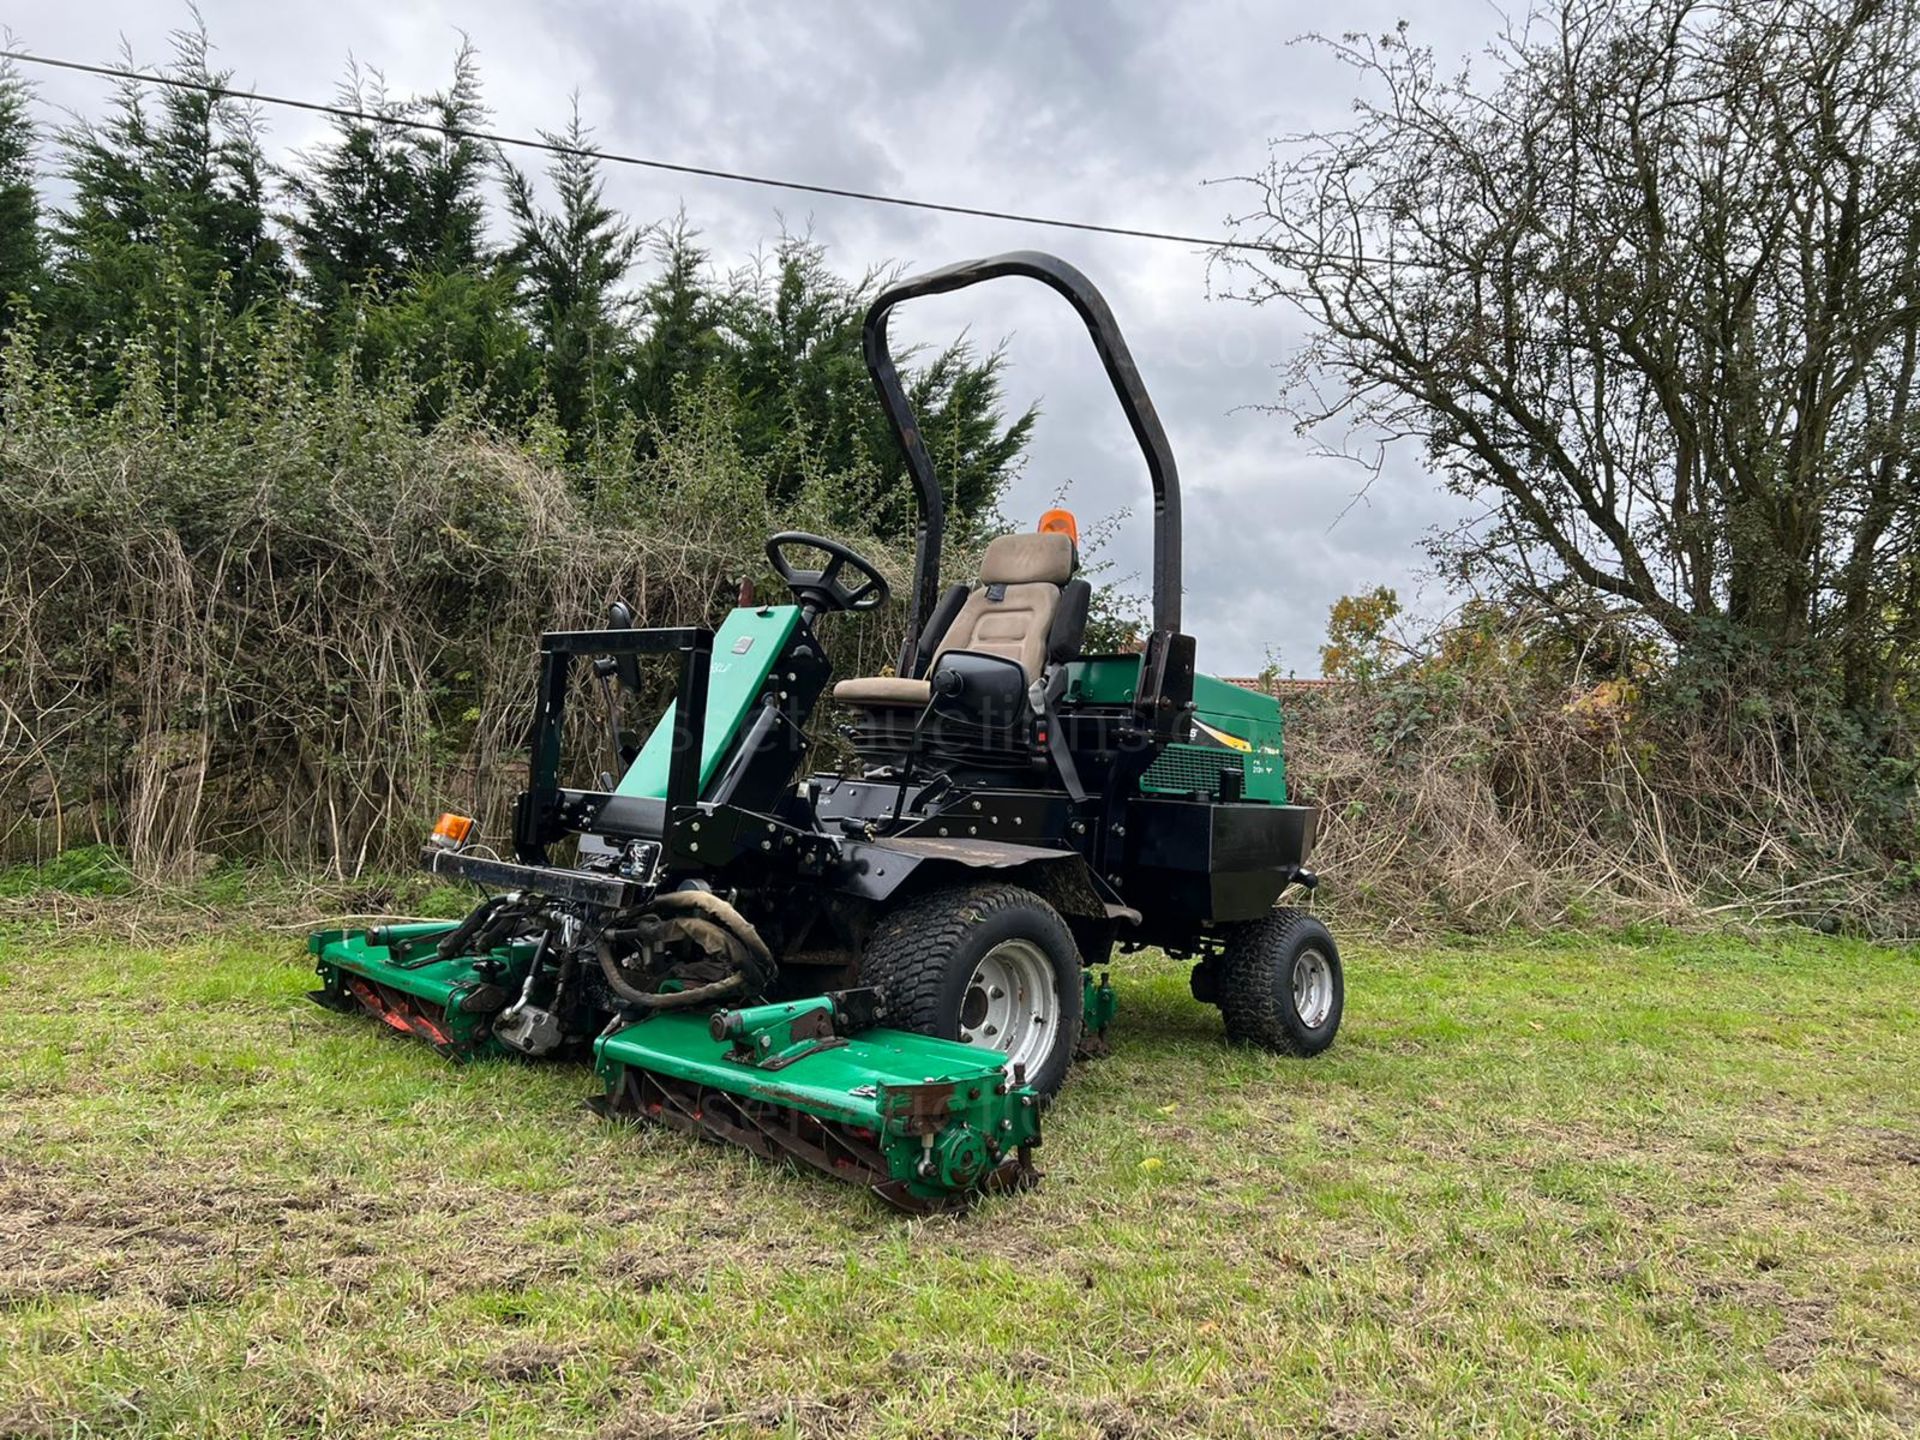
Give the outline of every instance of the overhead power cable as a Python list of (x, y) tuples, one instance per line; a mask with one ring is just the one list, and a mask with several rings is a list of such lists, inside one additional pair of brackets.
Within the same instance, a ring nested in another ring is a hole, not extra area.
[(939, 202), (740, 172), (445, 124), (421, 118), (229, 87), (205, 81), (29, 54), (12, 50), (0, 50), (0, 58), (107, 78), (201, 92), (223, 99), (239, 100), (510, 147), (748, 185), (806, 193), (880, 205), (1127, 238), (1259, 253), (1291, 260), (1316, 258), (1304, 251), (1250, 241), (1215, 238)]

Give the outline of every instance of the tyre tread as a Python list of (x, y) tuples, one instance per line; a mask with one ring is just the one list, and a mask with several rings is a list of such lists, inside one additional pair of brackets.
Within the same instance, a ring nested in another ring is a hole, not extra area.
[[(954, 884), (926, 892), (882, 916), (875, 928), (860, 964), (861, 983), (878, 989), (886, 1001), (886, 1024), (926, 1034), (937, 1034), (941, 1017), (941, 997), (947, 975), (945, 962), (960, 950), (970, 928), (995, 914), (1010, 910), (1036, 910), (1050, 918), (1071, 941), (1071, 932), (1056, 910), (1040, 895), (1016, 884)], [(1076, 997), (1061, 997), (1068, 1008), (1071, 1034), (1067, 1035), (1069, 1062), (1079, 1039), (1080, 1016), (1072, 1002)]]
[(1326, 936), (1333, 963), (1338, 964), (1337, 948), (1317, 917), (1299, 909), (1281, 908), (1258, 920), (1247, 922), (1230, 935), (1223, 957), (1219, 1002), (1228, 1038), (1235, 1043), (1250, 1044), (1303, 1059), (1313, 1053), (1287, 1025), (1275, 983), (1275, 967), (1302, 930), (1310, 927)]

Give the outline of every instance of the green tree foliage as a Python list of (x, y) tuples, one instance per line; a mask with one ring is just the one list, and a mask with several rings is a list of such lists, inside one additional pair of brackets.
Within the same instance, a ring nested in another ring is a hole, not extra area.
[(369, 296), (335, 317), (335, 324), (354, 327), (333, 362), (353, 366), (363, 381), (394, 371), (405, 377), (415, 398), (419, 423), (429, 426), (462, 409), (472, 409), (496, 423), (512, 426), (523, 420), (535, 405), (540, 385), (540, 365), (534, 342), (515, 305), (513, 274), (503, 266), (470, 264), (444, 271), (429, 269), (411, 272), (405, 284), (385, 297)]
[(512, 422), (531, 410), (540, 367), (516, 308), (514, 273), (486, 245), (484, 222), (493, 163), (487, 147), (466, 135), (487, 123), (475, 50), (463, 40), (447, 88), (428, 96), (393, 101), (380, 74), (351, 66), (338, 101), (355, 116), (336, 118), (332, 139), (304, 156), (283, 177), (293, 210), (284, 218), (301, 271), (300, 293), (323, 323), (330, 360), (352, 364), (363, 379), (391, 369), (407, 374), (426, 424), (471, 402), (496, 419)]
[[(753, 267), (720, 274), (683, 215), (659, 226), (616, 210), (577, 103), (565, 128), (544, 137), (557, 151), (541, 186), (474, 136), (489, 124), (476, 51), (462, 41), (445, 87), (429, 95), (391, 96), (380, 72), (349, 67), (329, 136), (275, 170), (263, 158), (258, 117), (240, 102), (192, 87), (226, 85), (199, 19), (176, 35), (164, 74), (187, 87), (123, 83), (98, 117), (77, 121), (59, 135), (71, 197), (50, 226), (36, 221), (28, 92), (15, 76), (0, 74), (0, 295), (33, 288), (38, 246), (51, 254), (37, 338), (54, 355), (79, 357), (105, 403), (134, 377), (163, 376), (159, 406), (233, 403), (237, 372), (294, 333), (313, 378), (405, 395), (423, 429), (457, 416), (536, 441), (543, 453), (566, 456), (584, 492), (651, 455), (686, 424), (685, 410), (728, 417), (732, 443), (765, 479), (770, 502), (811, 506), (820, 523), (910, 524), (912, 491), (860, 359), (860, 321), (883, 274), (840, 277), (815, 243), (786, 236)], [(978, 356), (962, 341), (904, 369), (958, 527), (989, 515), (1030, 434), (1033, 416), (1002, 417), (999, 355)], [(130, 350), (153, 356), (149, 369), (117, 363)], [(508, 233), (490, 237), (488, 216), (502, 210)], [(280, 191), (277, 215), (266, 206), (269, 176)]]
[[(295, 208), (284, 218), (301, 275), (300, 291), (324, 315), (345, 313), (356, 294), (388, 294), (402, 283), (411, 264), (407, 244), (415, 186), (408, 132), (384, 118), (351, 119), (335, 118), (333, 140), (304, 155), (284, 179)], [(354, 66), (336, 94), (336, 105), (372, 117), (391, 114), (382, 77)]]
[(44, 277), (45, 257), (36, 184), (35, 161), (37, 134), (29, 108), (30, 90), (12, 62), (0, 62), (0, 329), (12, 325), (20, 301), (30, 307), (38, 301)]
[[(756, 453), (790, 457), (780, 468), (782, 488), (794, 491), (806, 479), (792, 458), (807, 453), (838, 471), (864, 479), (848, 496), (849, 509), (902, 529), (911, 521), (912, 502), (905, 461), (876, 402), (861, 353), (860, 336), (866, 310), (888, 275), (877, 270), (851, 281), (830, 269), (823, 248), (806, 237), (784, 236), (769, 256), (734, 278), (725, 299), (726, 364), (748, 411), (746, 444)], [(953, 513), (962, 522), (989, 515), (1030, 435), (1037, 413), (1030, 410), (1008, 425), (1001, 414), (1001, 354), (980, 357), (961, 339), (912, 369), (906, 386)]]
[[(831, 518), (905, 531), (912, 523), (915, 503), (904, 459), (876, 399), (862, 356), (861, 331), (867, 307), (892, 272), (875, 270), (851, 279), (834, 272), (821, 245), (804, 236), (785, 235), (754, 263), (723, 279), (714, 279), (696, 233), (680, 216), (660, 233), (653, 246), (657, 271), (638, 301), (640, 342), (633, 359), (634, 408), (657, 423), (673, 412), (680, 392), (713, 382), (734, 392), (742, 447), (751, 457), (768, 460), (776, 497), (790, 499), (823, 473), (839, 477), (839, 498)], [(987, 520), (1017, 465), (1037, 416), (1031, 410), (1009, 423), (1002, 412), (1001, 355), (980, 356), (962, 339), (917, 364), (902, 362), (907, 388), (944, 488), (951, 521), (961, 528)]]
[(637, 307), (639, 340), (634, 358), (632, 395), (636, 409), (656, 418), (672, 413), (677, 388), (695, 389), (705, 384), (723, 358), (721, 306), (706, 276), (709, 258), (682, 211), (654, 235), (651, 247), (656, 274), (643, 290)]
[(302, 274), (301, 291), (318, 310), (328, 315), (348, 310), (351, 297), (368, 294), (386, 298), (421, 273), (445, 274), (479, 266), (484, 258), (485, 187), (492, 163), (482, 142), (406, 124), (410, 122), (453, 130), (475, 130), (486, 123), (476, 51), (463, 40), (448, 87), (432, 95), (398, 101), (389, 98), (382, 74), (352, 65), (337, 93), (336, 106), (356, 112), (353, 117), (335, 117), (333, 139), (301, 157), (283, 176), (294, 210), (284, 218)]
[(1327, 626), (1327, 642), (1321, 649), (1322, 674), (1329, 679), (1370, 680), (1384, 673), (1407, 654), (1405, 645), (1396, 637), (1395, 626), (1403, 613), (1396, 591), (1384, 585), (1359, 594), (1342, 596), (1331, 606)]
[(508, 256), (527, 321), (541, 349), (545, 387), (558, 422), (580, 442), (603, 437), (610, 429), (625, 388), (633, 350), (628, 316), (632, 303), (620, 289), (639, 252), (642, 238), (606, 203), (598, 162), (582, 152), (591, 144), (591, 130), (583, 124), (576, 99), (567, 130), (544, 138), (564, 149), (547, 171), (558, 203), (552, 211), (541, 207), (528, 176), (506, 166), (508, 207), (515, 227), (515, 243)]
[(493, 165), (489, 149), (470, 133), (483, 127), (490, 115), (482, 102), (477, 54), (470, 42), (463, 40), (455, 59), (453, 78), (446, 89), (425, 98), (415, 109), (433, 129), (414, 130), (410, 139), (414, 193), (403, 232), (406, 258), (413, 270), (446, 273), (479, 265), (485, 256), (483, 230), (486, 205), (484, 187)]
[[(103, 122), (82, 121), (63, 132), (61, 141), (72, 197), (55, 222), (55, 279), (48, 307), (58, 335), (102, 358), (129, 342), (150, 337), (169, 361), (168, 372), (181, 388), (207, 365), (220, 341), (218, 327), (208, 329), (209, 300), (215, 320), (247, 317), (283, 294), (288, 278), (282, 247), (269, 230), (259, 117), (245, 105), (195, 89), (168, 87), (151, 105), (138, 84), (122, 84)], [(207, 33), (197, 25), (174, 33), (169, 76), (198, 85), (223, 86), (231, 76), (213, 69)]]

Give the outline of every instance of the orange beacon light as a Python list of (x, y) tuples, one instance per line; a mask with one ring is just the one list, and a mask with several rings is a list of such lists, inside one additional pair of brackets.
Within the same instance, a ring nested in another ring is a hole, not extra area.
[(1058, 533), (1067, 535), (1077, 549), (1078, 541), (1078, 530), (1077, 521), (1072, 512), (1062, 508), (1051, 508), (1041, 516), (1037, 528), (1038, 533)]

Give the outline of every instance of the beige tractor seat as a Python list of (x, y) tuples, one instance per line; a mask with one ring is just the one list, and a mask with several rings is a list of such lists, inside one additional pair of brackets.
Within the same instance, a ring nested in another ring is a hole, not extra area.
[[(1049, 640), (1065, 586), (1072, 577), (1075, 560), (1073, 542), (1063, 533), (1021, 533), (998, 536), (989, 544), (982, 559), (980, 584), (970, 591), (956, 585), (937, 606), (924, 632), (919, 653), (925, 656), (930, 638), (939, 637), (926, 671), (930, 674), (942, 654), (960, 650), (997, 655), (1020, 663), (1030, 683), (1041, 676), (1049, 659)], [(858, 707), (926, 706), (932, 694), (928, 680), (901, 677), (852, 678), (834, 685), (834, 700)]]

